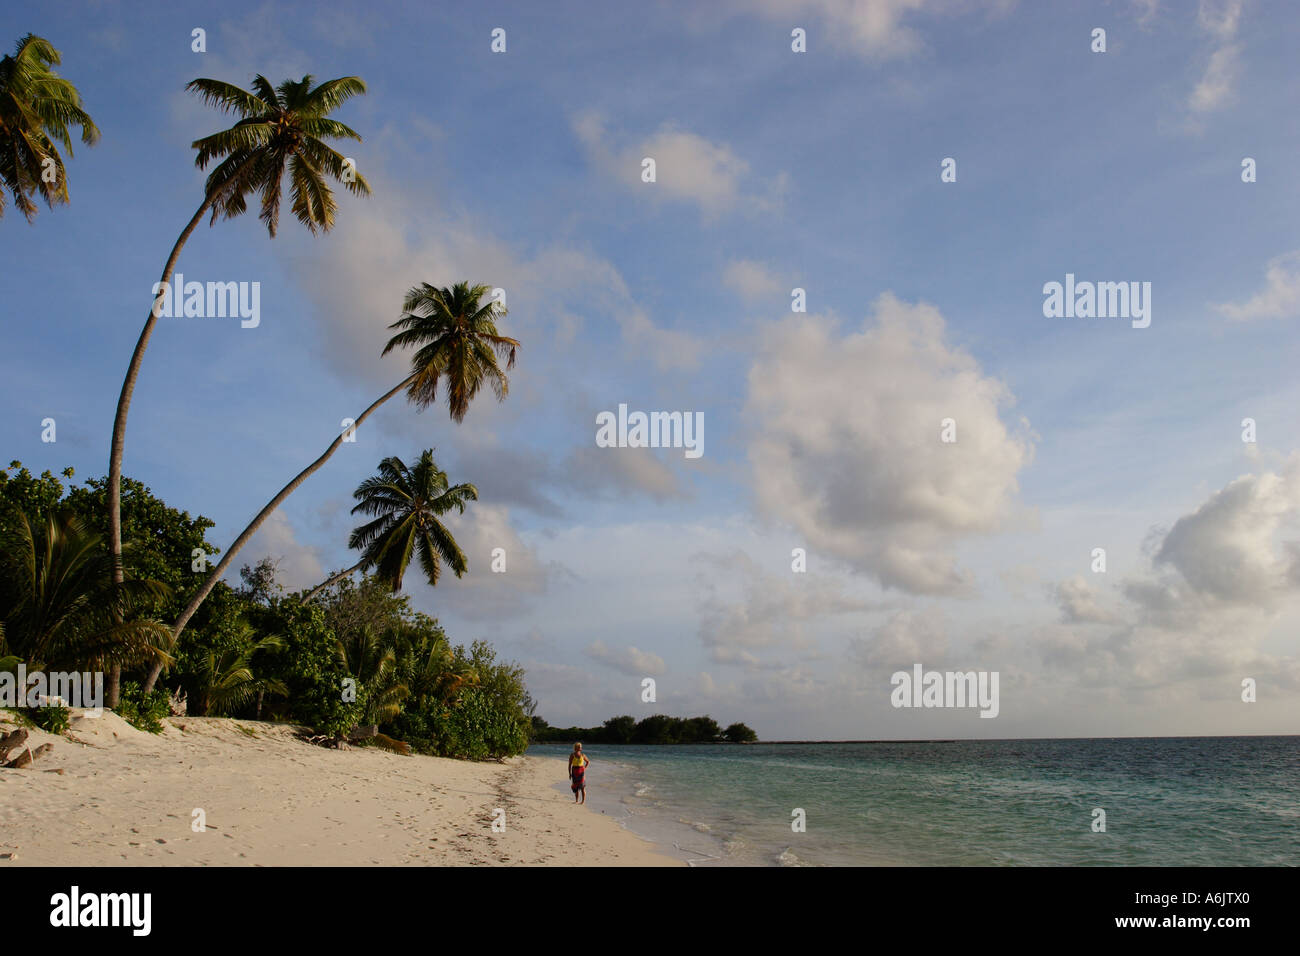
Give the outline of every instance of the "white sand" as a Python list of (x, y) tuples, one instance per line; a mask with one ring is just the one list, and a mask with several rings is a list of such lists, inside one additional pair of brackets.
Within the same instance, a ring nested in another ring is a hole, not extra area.
[[(171, 717), (162, 736), (140, 732), (109, 712), (98, 718), (75, 717), (68, 739), (30, 728), (29, 747), (52, 741), (55, 749), (26, 769), (0, 769), (0, 869), (13, 866), (246, 865), (682, 865), (606, 816), (573, 803), (571, 795), (553, 788), (567, 777), (563, 759), (520, 756), (503, 763), (476, 763), (420, 756), (405, 757), (367, 748), (336, 751), (299, 741), (285, 725), (215, 718)], [(505, 809), (505, 832), (492, 832), (494, 809)], [(192, 830), (196, 808), (205, 811), (206, 832)], [(0, 713), (0, 735), (16, 727), (10, 714)]]

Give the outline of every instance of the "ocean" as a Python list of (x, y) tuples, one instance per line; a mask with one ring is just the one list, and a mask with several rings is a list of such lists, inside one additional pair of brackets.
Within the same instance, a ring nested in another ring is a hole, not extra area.
[[(590, 810), (615, 815), (629, 828), (697, 865), (1222, 866), (1300, 866), (1300, 736), (1261, 737), (1143, 738), (660, 746), (608, 746), (587, 743)], [(534, 745), (528, 754), (564, 757), (567, 745)], [(804, 832), (794, 832), (795, 810), (803, 810)]]

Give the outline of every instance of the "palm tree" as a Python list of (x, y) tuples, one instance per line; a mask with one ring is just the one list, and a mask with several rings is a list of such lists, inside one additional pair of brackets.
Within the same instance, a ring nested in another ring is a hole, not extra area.
[(60, 144), (73, 156), (70, 127), (80, 126), (82, 143), (93, 145), (99, 138), (99, 131), (82, 106), (80, 94), (72, 83), (58, 76), (51, 68), (61, 62), (60, 53), (46, 40), (29, 33), (20, 40), (13, 55), (0, 59), (0, 184), (0, 217), (4, 213), (5, 199), (3, 189), (9, 190), (19, 211), (31, 222), (39, 208), (31, 197), (37, 193), (49, 207), (69, 201), (64, 163), (56, 144)]
[[(505, 358), (507, 371), (513, 367), (519, 341), (499, 334), (495, 323), (506, 311), (484, 285), (458, 284), (452, 288), (436, 288), (426, 283), (409, 291), (404, 302), (404, 313), (390, 328), (402, 330), (386, 345), (383, 354), (398, 346), (417, 346), (410, 375), (367, 407), (355, 420), (352, 428), (358, 428), (374, 411), (402, 390), (419, 411), (434, 403), (439, 380), (447, 379), (451, 419), (462, 422), (470, 399), (477, 394), (484, 380), (490, 384), (499, 401), (508, 395), (508, 380), (498, 361)], [(173, 639), (178, 638), (188, 621), (246, 543), (271, 514), (302, 483), (325, 464), (341, 444), (346, 431), (337, 436), (322, 455), (285, 486), (244, 529), (193, 596), (173, 627)], [(156, 664), (144, 688), (151, 691), (161, 667)], [(487, 305), (479, 305), (483, 297), (489, 297)]]
[(282, 649), (287, 645), (278, 635), (268, 635), (254, 642), (251, 627), (242, 625), (240, 645), (220, 650), (210, 649), (202, 659), (197, 673), (186, 688), (187, 714), (191, 716), (222, 715), (229, 714), (267, 693), (284, 695), (288, 693), (286, 685), (278, 679), (255, 676), (252, 669), (253, 659), (258, 654)]
[(478, 685), (478, 675), (468, 660), (454, 652), (440, 628), (431, 635), (426, 629), (411, 629), (402, 635), (401, 659), (404, 667), (403, 677), (418, 710), (423, 710), (426, 699), (431, 698), (444, 705), (456, 703), (461, 689)]
[(340, 637), (337, 642), (337, 657), (346, 672), (355, 680), (364, 704), (360, 725), (369, 727), (374, 735), (379, 724), (391, 722), (401, 712), (402, 704), (410, 692), (398, 675), (394, 633), (381, 633), (373, 626), (365, 624), (353, 634)]
[(412, 360), (412, 369), (417, 376), (409, 388), (409, 399), (421, 409), (435, 403), (439, 380), (445, 380), (450, 417), (458, 423), (463, 421), (470, 401), (485, 383), (490, 385), (499, 402), (508, 394), (508, 380), (498, 365), (498, 358), (508, 358), (507, 369), (513, 368), (518, 341), (498, 334), (494, 321), (506, 312), (493, 297), (484, 306), (479, 302), (490, 293), (488, 287), (459, 283), (449, 290), (424, 283), (409, 291), (403, 305), (404, 313), (390, 328), (402, 330), (391, 338), (381, 354), (386, 356), (393, 348), (414, 346), (418, 349)]
[(159, 621), (146, 619), (128, 620), (129, 616), (168, 592), (164, 585), (148, 580), (113, 581), (113, 562), (100, 536), (89, 529), (82, 519), (67, 511), (48, 514), (38, 532), (25, 515), (15, 509), (6, 522), (0, 550), (0, 617), (5, 625), (0, 635), (0, 656), (15, 656), (26, 662), (56, 670), (101, 670), (110, 665), (136, 665), (168, 661), (169, 630)]
[[(211, 223), (244, 213), (249, 194), (261, 193), (261, 218), (271, 237), (276, 236), (284, 175), (288, 169), (294, 216), (312, 232), (333, 228), (336, 204), (326, 176), (343, 183), (353, 194), (369, 195), (369, 184), (342, 156), (323, 142), (327, 139), (362, 139), (353, 129), (327, 116), (349, 99), (367, 90), (362, 79), (352, 76), (330, 80), (313, 88), (310, 74), (297, 81), (287, 80), (275, 88), (260, 74), (253, 80), (253, 93), (219, 80), (199, 78), (190, 82), (185, 89), (200, 96), (204, 103), (240, 117), (233, 127), (194, 142), (196, 167), (206, 169), (210, 163), (220, 160), (205, 181), (205, 198), (172, 247), (157, 287), (168, 285), (182, 248), (204, 215), (211, 211)], [(115, 562), (121, 563), (121, 473), (128, 412), (143, 358), (158, 317), (156, 303), (149, 313), (133, 353), (118, 400), (111, 443), (108, 488), (110, 545)], [(109, 680), (109, 705), (115, 705), (120, 674), (114, 671)], [(115, 579), (122, 580), (119, 567)]]
[(430, 586), (436, 586), (441, 573), (441, 563), (445, 560), (458, 578), (468, 570), (465, 555), (448, 530), (437, 518), (455, 508), (463, 515), (466, 501), (478, 499), (477, 490), (473, 484), (448, 485), (446, 473), (436, 467), (430, 450), (425, 450), (413, 469), (394, 456), (381, 461), (378, 475), (365, 480), (354, 492), (354, 498), (360, 502), (351, 511), (374, 517), (372, 521), (354, 530), (349, 541), (349, 548), (361, 550), (362, 556), (357, 564), (334, 575), (308, 593), (303, 600), (307, 602), (340, 579), (359, 570), (376, 569), (379, 578), (395, 592), (401, 589), (403, 577), (412, 558), (417, 556)]

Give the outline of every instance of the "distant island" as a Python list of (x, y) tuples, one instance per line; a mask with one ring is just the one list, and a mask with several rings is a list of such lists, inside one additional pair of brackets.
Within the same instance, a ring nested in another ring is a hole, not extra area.
[(565, 743), (574, 741), (618, 745), (649, 745), (715, 743), (753, 743), (759, 741), (756, 732), (743, 723), (733, 723), (724, 729), (709, 716), (682, 718), (656, 714), (638, 721), (629, 714), (611, 718), (598, 727), (552, 727), (542, 718), (533, 715), (531, 739), (536, 743)]

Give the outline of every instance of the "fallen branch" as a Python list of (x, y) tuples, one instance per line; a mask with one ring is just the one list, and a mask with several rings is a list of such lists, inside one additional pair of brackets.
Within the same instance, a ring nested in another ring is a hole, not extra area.
[(24, 745), (29, 735), (25, 728), (19, 728), (0, 738), (0, 765), (4, 762), (10, 752)]
[(5, 765), (6, 768), (15, 769), (23, 769), (28, 767), (38, 759), (53, 749), (53, 744), (47, 743), (39, 746), (34, 751), (29, 748), (24, 750), (19, 756)]

